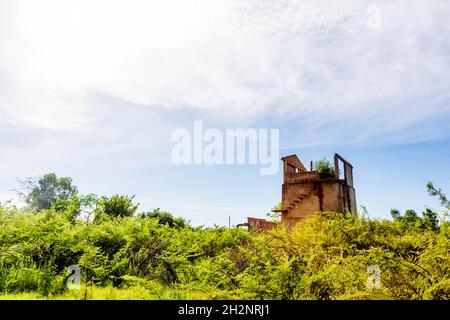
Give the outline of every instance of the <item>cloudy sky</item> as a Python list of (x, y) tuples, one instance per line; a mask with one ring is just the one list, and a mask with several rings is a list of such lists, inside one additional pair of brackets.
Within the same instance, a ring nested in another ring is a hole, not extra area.
[(81, 192), (108, 195), (114, 193), (135, 194), (143, 209), (161, 208), (190, 219), (195, 224), (225, 224), (231, 215), (233, 224), (241, 222), (248, 216), (264, 216), (281, 198), (281, 175), (261, 176), (256, 166), (174, 166), (171, 161), (171, 132), (177, 128), (192, 129), (193, 121), (199, 119), (209, 128), (280, 128), (281, 155), (297, 153), (305, 163), (339, 152), (353, 164), (358, 204), (366, 206), (372, 216), (386, 217), (391, 208), (422, 210), (426, 204), (438, 208), (437, 202), (427, 196), (424, 186), (429, 179), (450, 191), (450, 23), (450, 1), (278, 0), (167, 0), (163, 1), (115, 0), (0, 0), (0, 188), (0, 202), (13, 198), (17, 177), (36, 176), (49, 172), (73, 177)]

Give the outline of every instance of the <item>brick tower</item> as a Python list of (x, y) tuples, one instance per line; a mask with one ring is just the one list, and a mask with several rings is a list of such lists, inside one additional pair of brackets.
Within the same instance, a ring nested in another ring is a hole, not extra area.
[[(282, 197), (281, 220), (287, 227), (292, 227), (301, 220), (312, 215), (318, 211), (326, 211), (347, 212), (356, 213), (356, 199), (355, 190), (353, 186), (353, 169), (352, 165), (339, 155), (335, 153), (334, 160), (334, 175), (320, 173), (316, 171), (315, 172), (311, 161), (311, 164), (309, 172), (296, 155), (287, 156), (282, 158), (283, 164), (283, 173), (284, 179), (282, 187)], [(342, 180), (339, 174), (343, 173)]]

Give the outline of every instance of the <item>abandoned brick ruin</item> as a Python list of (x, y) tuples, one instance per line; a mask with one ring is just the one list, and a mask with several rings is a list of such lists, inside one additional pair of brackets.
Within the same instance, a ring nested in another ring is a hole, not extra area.
[[(318, 211), (333, 211), (346, 213), (347, 212), (356, 213), (356, 201), (355, 190), (353, 184), (353, 169), (352, 165), (339, 155), (335, 153), (334, 160), (334, 176), (332, 176), (315, 171), (311, 161), (310, 172), (305, 167), (296, 155), (292, 155), (282, 158), (283, 164), (283, 174), (281, 220), (288, 228), (293, 226), (304, 218), (311, 216)], [(344, 173), (341, 180), (340, 172)]]
[[(273, 210), (281, 213), (281, 221), (287, 228), (291, 228), (304, 219), (311, 216), (316, 212), (321, 211), (333, 211), (347, 213), (356, 213), (356, 199), (355, 190), (353, 184), (353, 168), (351, 164), (339, 155), (335, 153), (334, 160), (334, 172), (319, 172), (315, 170), (312, 161), (309, 172), (296, 155), (287, 156), (282, 158), (283, 164), (283, 172), (282, 201), (281, 210)], [(262, 219), (248, 218), (248, 227), (252, 230), (267, 230), (273, 227), (274, 223)]]

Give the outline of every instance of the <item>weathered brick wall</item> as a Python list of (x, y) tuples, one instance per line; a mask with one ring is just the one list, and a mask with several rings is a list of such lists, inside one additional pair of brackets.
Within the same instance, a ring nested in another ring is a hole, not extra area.
[[(335, 153), (335, 175), (332, 177), (321, 177), (318, 172), (314, 171), (311, 164), (311, 171), (307, 171), (296, 155), (292, 155), (282, 158), (284, 165), (284, 182), (282, 188), (282, 213), (281, 218), (282, 222), (289, 226), (293, 226), (304, 218), (312, 216), (319, 211), (356, 212), (356, 201), (355, 190), (353, 187), (353, 167), (343, 158), (339, 155)], [(344, 177), (341, 178), (339, 174), (339, 162), (344, 163)]]
[(319, 174), (316, 172), (303, 172), (301, 173), (287, 173), (285, 176), (285, 183), (300, 183), (319, 180), (320, 178)]
[(267, 231), (273, 229), (276, 225), (274, 222), (268, 221), (264, 219), (247, 217), (248, 222), (248, 226), (249, 230), (254, 231)]
[[(282, 210), (287, 211), (281, 215), (282, 222), (287, 224), (292, 225), (307, 217), (312, 216), (319, 211), (356, 212), (356, 203), (354, 189), (346, 185), (344, 181), (337, 179), (319, 179), (315, 181), (307, 180), (303, 182), (289, 183), (283, 184), (282, 191)], [(303, 199), (299, 199), (301, 195), (305, 195)], [(298, 203), (294, 202), (298, 199)]]

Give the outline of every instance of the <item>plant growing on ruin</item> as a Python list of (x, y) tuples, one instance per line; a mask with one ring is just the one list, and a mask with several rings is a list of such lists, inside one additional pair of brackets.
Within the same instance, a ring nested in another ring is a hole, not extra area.
[(335, 173), (335, 170), (333, 166), (330, 161), (325, 158), (322, 159), (317, 161), (316, 161), (314, 165), (315, 169), (321, 176), (328, 177), (334, 177)]

